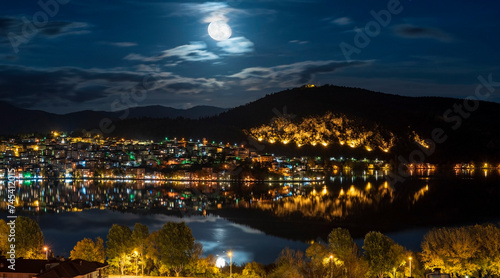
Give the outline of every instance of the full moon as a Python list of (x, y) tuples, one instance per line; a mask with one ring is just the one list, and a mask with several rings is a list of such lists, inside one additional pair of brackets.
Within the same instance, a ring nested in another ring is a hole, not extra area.
[(218, 20), (218, 21), (211, 22), (208, 27), (208, 33), (210, 37), (217, 41), (222, 41), (226, 40), (230, 38), (232, 34), (232, 31), (230, 27), (226, 22), (222, 20)]
[(223, 268), (224, 267), (226, 263), (224, 259), (221, 257), (219, 257), (216, 261), (216, 267), (221, 268)]

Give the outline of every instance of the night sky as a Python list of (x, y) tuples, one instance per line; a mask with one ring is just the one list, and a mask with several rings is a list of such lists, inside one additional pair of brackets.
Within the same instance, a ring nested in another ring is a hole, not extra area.
[[(321, 1), (307, 0), (238, 0), (224, 2), (136, 0), (116, 1), (88, 0), (50, 0), (30, 1), (16, 0), (0, 2), (0, 99), (19, 107), (64, 113), (88, 109), (110, 111), (135, 106), (160, 105), (178, 108), (187, 108), (198, 105), (233, 107), (262, 97), (269, 93), (310, 83), (344, 85), (409, 96), (439, 96), (463, 98), (473, 94), (480, 74), (500, 81), (500, 58), (499, 51), (500, 1), (440, 1), (404, 0), (400, 1), (336, 0)], [(232, 37), (223, 41), (215, 41), (207, 32), (208, 24), (214, 21), (226, 22), (232, 30)], [(500, 103), (500, 94), (488, 99)]]

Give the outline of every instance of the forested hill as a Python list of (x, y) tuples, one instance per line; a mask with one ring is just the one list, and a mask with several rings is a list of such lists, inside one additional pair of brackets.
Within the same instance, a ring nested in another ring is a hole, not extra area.
[(443, 143), (439, 143), (430, 160), (463, 160), (498, 159), (500, 155), (500, 104), (489, 102), (479, 102), (477, 110), (467, 111), (463, 106), (463, 100), (459, 99), (432, 97), (406, 97), (370, 91), (363, 89), (326, 85), (319, 87), (300, 87), (271, 94), (253, 102), (226, 111), (216, 116), (194, 120), (182, 118), (172, 119), (134, 119), (117, 122), (113, 135), (132, 138), (160, 139), (166, 137), (201, 139), (205, 137), (210, 140), (235, 143), (248, 143), (254, 140), (271, 151), (295, 153), (355, 154), (371, 156), (392, 156), (407, 153), (425, 144), (424, 138), (432, 138), (432, 132), (442, 128), (441, 137), (446, 138)]

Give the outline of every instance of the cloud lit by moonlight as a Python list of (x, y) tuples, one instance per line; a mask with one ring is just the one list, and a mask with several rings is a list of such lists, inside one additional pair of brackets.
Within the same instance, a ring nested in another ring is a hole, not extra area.
[(214, 21), (209, 24), (208, 29), (208, 33), (212, 39), (216, 40), (217, 41), (222, 41), (226, 40), (230, 38), (232, 34), (232, 31), (230, 27), (226, 22), (222, 20), (217, 20), (219, 21)]

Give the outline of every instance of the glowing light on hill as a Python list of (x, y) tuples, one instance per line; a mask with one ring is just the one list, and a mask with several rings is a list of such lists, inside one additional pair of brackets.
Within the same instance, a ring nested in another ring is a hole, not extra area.
[(357, 148), (361, 147), (370, 152), (376, 147), (387, 153), (395, 144), (395, 139), (393, 133), (376, 126), (366, 127), (366, 123), (360, 120), (355, 119), (351, 119), (344, 115), (329, 112), (322, 116), (312, 116), (292, 121), (293, 117), (289, 115), (284, 115), (274, 119), (268, 124), (252, 128), (245, 132), (256, 139), (260, 142), (267, 142), (271, 144), (278, 142), (286, 145), (293, 142), (299, 147), (306, 145), (316, 146), (320, 144), (325, 147), (336, 143), (342, 145), (346, 144), (352, 148)]
[(413, 138), (416, 143), (427, 149), (431, 147), (427, 144), (425, 140), (420, 137), (417, 133), (413, 132)]

